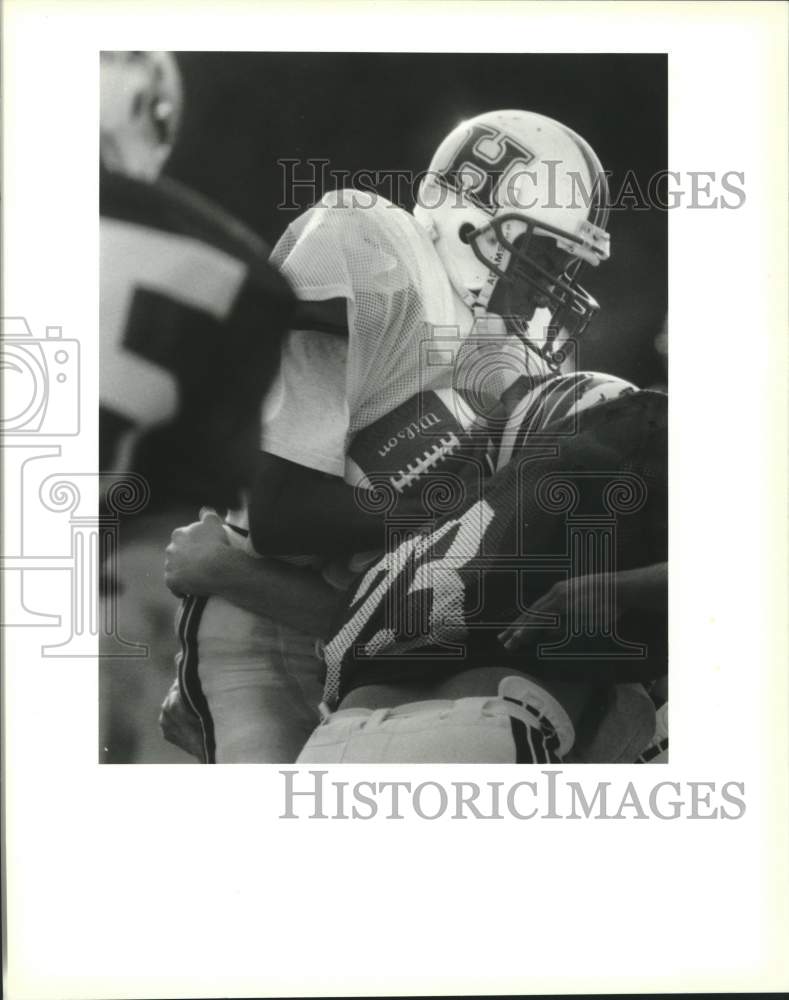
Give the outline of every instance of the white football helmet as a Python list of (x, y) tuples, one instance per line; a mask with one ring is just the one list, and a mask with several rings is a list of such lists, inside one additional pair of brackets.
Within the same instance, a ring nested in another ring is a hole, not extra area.
[(101, 52), (100, 154), (103, 165), (108, 169), (149, 181), (155, 180), (161, 172), (174, 144), (181, 116), (183, 99), (181, 78), (174, 56), (168, 52), (122, 52)]
[(428, 230), (455, 290), (475, 313), (492, 313), (504, 317), (509, 328), (555, 370), (564, 361), (566, 348), (581, 335), (600, 306), (576, 281), (582, 264), (596, 266), (609, 257), (607, 178), (595, 153), (584, 139), (558, 122), (539, 114), (517, 110), (484, 113), (459, 125), (440, 145), (420, 186), (414, 216)]

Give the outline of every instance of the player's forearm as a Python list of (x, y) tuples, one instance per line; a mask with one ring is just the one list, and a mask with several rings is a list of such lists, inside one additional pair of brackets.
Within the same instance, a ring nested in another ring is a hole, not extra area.
[[(329, 556), (384, 547), (386, 542), (384, 518), (381, 513), (371, 513), (361, 505), (354, 489), (341, 481), (325, 479), (302, 489), (287, 487), (279, 493), (275, 510), (250, 507), (250, 532), (256, 551), (272, 555), (291, 555), (314, 554)], [(397, 515), (413, 514), (416, 523), (425, 517), (421, 503), (401, 501), (397, 509)]]
[[(372, 513), (373, 504), (361, 502), (356, 490), (341, 479), (262, 452), (259, 456), (255, 481), (249, 498), (248, 511), (250, 534), (255, 550), (263, 555), (320, 555), (329, 557), (385, 547), (386, 542), (384, 512)], [(398, 495), (396, 511), (387, 511), (388, 515), (406, 516), (417, 525), (427, 519), (419, 497)]]
[(228, 547), (217, 554), (212, 573), (212, 592), (237, 606), (317, 637), (325, 637), (344, 595), (328, 585), (317, 572), (285, 564), (273, 559), (255, 559), (236, 549)]

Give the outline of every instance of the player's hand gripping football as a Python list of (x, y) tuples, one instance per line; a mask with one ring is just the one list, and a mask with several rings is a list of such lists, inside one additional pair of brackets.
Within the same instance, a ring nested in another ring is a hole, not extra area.
[(186, 595), (205, 596), (215, 592), (215, 583), (218, 564), (229, 548), (229, 544), (222, 521), (214, 511), (204, 508), (201, 512), (199, 521), (173, 531), (170, 542), (165, 551), (165, 584), (178, 598)]

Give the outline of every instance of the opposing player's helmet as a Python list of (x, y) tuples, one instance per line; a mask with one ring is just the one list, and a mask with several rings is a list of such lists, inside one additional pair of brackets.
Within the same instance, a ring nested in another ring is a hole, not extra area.
[(106, 168), (146, 180), (155, 180), (160, 173), (174, 145), (182, 110), (182, 91), (181, 78), (174, 56), (168, 52), (124, 52), (102, 52), (101, 67), (100, 150), (102, 162)]
[(555, 369), (565, 357), (561, 345), (567, 338), (578, 339), (600, 306), (577, 282), (578, 273), (584, 263), (595, 266), (609, 257), (607, 178), (595, 153), (584, 139), (558, 122), (538, 114), (514, 109), (482, 114), (459, 125), (440, 145), (420, 186), (414, 215), (430, 232), (450, 280), (461, 298), (477, 312), (496, 313)]

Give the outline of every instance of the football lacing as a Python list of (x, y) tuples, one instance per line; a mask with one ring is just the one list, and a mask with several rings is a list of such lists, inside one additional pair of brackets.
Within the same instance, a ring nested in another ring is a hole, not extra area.
[(453, 431), (448, 436), (441, 438), (439, 443), (424, 452), (423, 457), (407, 465), (405, 471), (401, 472), (398, 477), (390, 477), (390, 481), (395, 489), (400, 492), (416, 483), (422, 474), (453, 454), (455, 449), (459, 446), (460, 441)]

